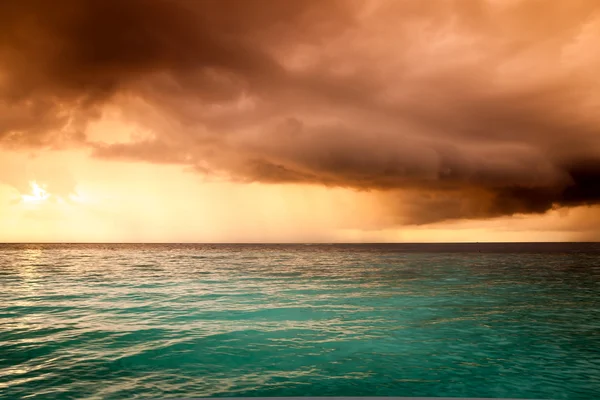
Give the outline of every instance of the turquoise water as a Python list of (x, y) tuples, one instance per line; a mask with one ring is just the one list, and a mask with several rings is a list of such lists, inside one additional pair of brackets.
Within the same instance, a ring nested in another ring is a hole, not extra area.
[(396, 396), (499, 397), (550, 399), (600, 399), (600, 246), (596, 244), (548, 245), (331, 245), (0, 245), (0, 399), (108, 399), (201, 396)]

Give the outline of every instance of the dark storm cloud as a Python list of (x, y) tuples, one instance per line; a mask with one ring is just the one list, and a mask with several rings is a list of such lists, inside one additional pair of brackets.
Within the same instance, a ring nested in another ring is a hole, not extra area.
[[(191, 95), (205, 101), (222, 101), (236, 97), (251, 82), (258, 85), (275, 78), (284, 71), (260, 46), (254, 46), (266, 33), (279, 34), (282, 26), (300, 36), (309, 35), (313, 30), (309, 25), (305, 30), (298, 24), (319, 2), (313, 0), (297, 2), (225, 0), (175, 1), (159, 0), (61, 0), (50, 2), (42, 0), (0, 2), (0, 58), (1, 107), (0, 138), (30, 144), (44, 143), (37, 137), (63, 130), (73, 118), (95, 118), (98, 107), (109, 101), (116, 93), (149, 94), (159, 97), (173, 95)], [(170, 87), (144, 83), (149, 76), (166, 73), (172, 81)], [(316, 10), (316, 16), (335, 11), (335, 2), (330, 2)]]
[[(350, 1), (207, 0), (47, 1), (0, 2), (0, 142), (5, 146), (62, 146), (72, 144), (91, 146), (96, 157), (188, 165), (204, 173), (222, 173), (237, 181), (317, 184), (387, 192), (391, 211), (397, 198), (404, 215), (403, 222), (426, 223), (455, 218), (483, 218), (522, 213), (542, 213), (556, 206), (594, 205), (600, 202), (600, 107), (598, 71), (600, 60), (595, 48), (600, 29), (600, 6), (594, 1), (547, 2), (531, 1), (455, 1), (425, 2), (403, 1)], [(120, 107), (129, 120), (149, 130), (154, 136), (136, 142), (110, 143), (85, 139), (85, 124), (98, 118), (106, 104)]]

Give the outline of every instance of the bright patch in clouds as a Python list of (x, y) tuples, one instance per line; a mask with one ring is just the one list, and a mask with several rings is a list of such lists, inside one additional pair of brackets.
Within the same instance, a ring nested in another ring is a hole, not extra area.
[(21, 195), (22, 202), (26, 204), (41, 204), (46, 202), (51, 198), (61, 204), (70, 203), (84, 203), (86, 200), (85, 196), (77, 191), (72, 192), (65, 198), (59, 195), (49, 193), (46, 184), (39, 183), (36, 181), (30, 181), (29, 185), (31, 189), (30, 193)]
[(41, 203), (49, 199), (51, 196), (46, 189), (46, 185), (40, 185), (35, 181), (31, 181), (30, 184), (31, 190), (31, 194), (24, 194), (21, 196), (24, 203)]

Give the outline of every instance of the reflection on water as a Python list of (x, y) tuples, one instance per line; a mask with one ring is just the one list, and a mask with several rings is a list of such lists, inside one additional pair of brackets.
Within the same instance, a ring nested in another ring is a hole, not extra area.
[(116, 398), (176, 396), (446, 396), (566, 399), (600, 399), (600, 248), (597, 244), (533, 245), (447, 245), (311, 245), (0, 245), (0, 398)]

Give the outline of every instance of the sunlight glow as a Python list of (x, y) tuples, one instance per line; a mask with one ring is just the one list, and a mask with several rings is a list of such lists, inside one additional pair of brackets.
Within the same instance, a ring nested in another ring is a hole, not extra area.
[(47, 200), (51, 196), (46, 190), (44, 185), (39, 184), (35, 181), (30, 181), (31, 190), (31, 194), (25, 194), (21, 196), (24, 203), (41, 203)]

